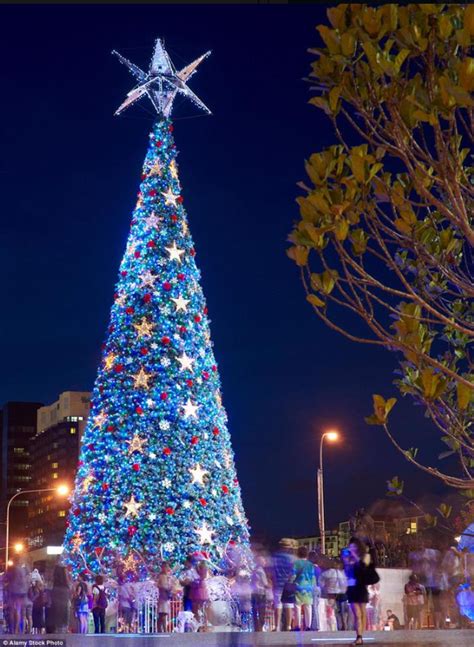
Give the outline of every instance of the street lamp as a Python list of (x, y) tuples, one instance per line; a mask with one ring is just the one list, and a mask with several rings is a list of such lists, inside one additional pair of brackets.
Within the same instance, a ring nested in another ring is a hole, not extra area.
[(18, 542), (14, 544), (14, 550), (16, 554), (19, 554), (23, 552), (24, 550), (24, 545), (22, 542)]
[[(18, 497), (25, 494), (49, 492), (56, 492), (60, 496), (66, 496), (69, 492), (69, 486), (63, 484), (53, 488), (48, 488), (24, 490), (20, 490), (13, 495), (8, 502), (6, 514), (6, 534), (5, 557), (5, 563), (7, 567), (9, 564), (9, 556), (10, 514), (10, 508), (13, 501)], [(17, 546), (24, 546), (21, 544), (15, 544), (15, 552), (22, 552), (23, 549), (17, 550)]]
[(337, 442), (339, 439), (339, 432), (335, 430), (328, 430), (322, 434), (320, 442), (320, 453), (319, 468), (317, 474), (318, 507), (318, 515), (321, 543), (321, 553), (325, 555), (325, 522), (324, 499), (323, 465), (323, 445), (325, 439), (330, 442)]

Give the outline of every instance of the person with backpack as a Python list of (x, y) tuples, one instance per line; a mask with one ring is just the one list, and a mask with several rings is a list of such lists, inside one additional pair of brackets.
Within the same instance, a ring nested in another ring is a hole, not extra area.
[(95, 578), (94, 584), (92, 588), (93, 602), (92, 607), (92, 611), (94, 622), (94, 629), (96, 634), (101, 633), (101, 634), (105, 633), (105, 614), (108, 602), (104, 584), (104, 579), (102, 575), (97, 575)]
[(87, 576), (85, 573), (81, 573), (75, 587), (73, 600), (74, 608), (74, 613), (77, 620), (77, 625), (78, 633), (84, 634), (88, 633), (89, 610), (89, 586), (87, 580)]

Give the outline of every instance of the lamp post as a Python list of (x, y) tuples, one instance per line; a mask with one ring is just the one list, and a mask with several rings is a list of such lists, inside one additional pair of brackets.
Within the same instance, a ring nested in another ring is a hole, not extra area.
[(320, 449), (319, 466), (317, 474), (318, 513), (318, 517), (321, 541), (321, 553), (325, 555), (325, 521), (324, 498), (323, 462), (323, 448), (324, 440), (326, 439), (330, 442), (336, 442), (339, 438), (339, 433), (334, 430), (323, 432), (320, 442)]
[[(55, 492), (61, 496), (66, 496), (69, 492), (68, 486), (64, 485), (59, 485), (58, 487), (52, 488), (48, 488), (24, 490), (20, 490), (13, 495), (10, 499), (7, 505), (6, 518), (6, 534), (5, 557), (5, 570), (8, 566), (9, 558), (9, 546), (10, 524), (10, 508), (13, 501), (18, 497), (25, 494), (36, 493), (51, 492)], [(18, 553), (22, 551), (17, 551)]]

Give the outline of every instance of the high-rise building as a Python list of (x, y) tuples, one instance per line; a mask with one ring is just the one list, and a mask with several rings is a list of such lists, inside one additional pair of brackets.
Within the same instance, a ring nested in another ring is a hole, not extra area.
[[(37, 413), (37, 430), (31, 442), (32, 478), (36, 489), (48, 489), (64, 483), (72, 487), (77, 466), (79, 447), (79, 441), (89, 413), (90, 403), (90, 392), (72, 392), (68, 391), (61, 394), (56, 402), (48, 406), (41, 407)], [(29, 508), (29, 548), (33, 550), (48, 545), (61, 545), (64, 533), (69, 506), (67, 499), (59, 497), (55, 492), (44, 492), (32, 498)]]
[[(1, 518), (5, 520), (7, 504), (10, 498), (20, 489), (28, 489), (32, 487), (31, 460), (31, 441), (36, 432), (37, 411), (43, 403), (33, 402), (6, 402), (1, 412), (0, 463), (0, 496)], [(29, 499), (25, 497), (19, 497), (12, 502), (10, 510), (10, 536), (12, 542), (23, 533), (27, 523)]]

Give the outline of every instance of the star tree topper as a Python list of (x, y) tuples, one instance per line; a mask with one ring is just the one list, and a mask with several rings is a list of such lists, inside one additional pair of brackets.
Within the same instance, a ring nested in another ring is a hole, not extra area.
[(206, 113), (211, 114), (210, 110), (194, 93), (188, 86), (187, 82), (195, 72), (200, 63), (210, 55), (210, 50), (179, 71), (175, 68), (164, 46), (164, 42), (158, 38), (155, 43), (154, 51), (148, 73), (144, 71), (114, 50), (113, 52), (138, 81), (138, 85), (129, 92), (124, 102), (120, 106), (114, 114), (118, 115), (145, 95), (149, 98), (158, 114), (166, 118), (170, 116), (174, 100), (178, 94), (183, 95), (189, 99)]

